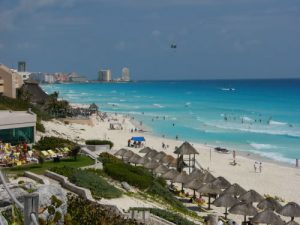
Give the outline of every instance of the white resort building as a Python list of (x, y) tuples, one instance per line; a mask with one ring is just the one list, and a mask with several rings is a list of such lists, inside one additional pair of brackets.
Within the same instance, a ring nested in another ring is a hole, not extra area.
[(31, 109), (27, 110), (29, 111), (19, 111), (1, 110), (0, 113), (0, 140), (7, 143), (12, 143), (10, 144), (15, 145), (25, 141), (28, 143), (33, 143), (35, 142), (36, 130), (36, 114), (31, 111)]
[(17, 93), (17, 89), (21, 87), (23, 85), (23, 81), (22, 76), (18, 73), (12, 70), (6, 66), (2, 64), (0, 64), (0, 95), (3, 95), (12, 98), (16, 98)]

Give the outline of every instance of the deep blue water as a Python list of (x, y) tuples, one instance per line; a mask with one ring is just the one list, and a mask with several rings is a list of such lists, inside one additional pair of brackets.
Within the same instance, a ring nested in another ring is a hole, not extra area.
[(295, 158), (300, 158), (300, 80), (218, 80), (216, 81), (151, 81), (128, 83), (100, 83), (44, 85), (43, 89), (49, 93), (58, 90), (60, 97), (74, 103), (90, 103), (94, 102), (99, 105), (102, 110), (106, 111), (130, 114), (149, 127), (154, 134), (174, 138), (177, 134), (180, 139), (211, 144), (235, 149), (251, 151), (280, 161), (293, 162)]

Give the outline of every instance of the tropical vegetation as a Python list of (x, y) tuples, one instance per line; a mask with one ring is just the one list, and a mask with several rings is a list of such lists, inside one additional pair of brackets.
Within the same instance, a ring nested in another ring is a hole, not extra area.
[(107, 153), (103, 153), (99, 155), (104, 167), (104, 172), (109, 176), (116, 180), (120, 181), (124, 181), (131, 185), (143, 190), (148, 194), (155, 198), (159, 198), (160, 199), (176, 210), (185, 213), (189, 213), (188, 209), (184, 206), (182, 202), (177, 199), (167, 188), (165, 180), (158, 178), (151, 174), (148, 170), (143, 167), (138, 166), (134, 166), (125, 163), (119, 159), (114, 156)]
[(78, 186), (86, 188), (90, 190), (92, 194), (95, 199), (108, 198), (108, 199), (121, 197), (122, 196), (122, 192), (118, 189), (108, 183), (103, 177), (99, 176), (95, 176), (95, 173), (91, 171), (85, 170), (69, 167), (54, 167), (50, 169), (51, 171), (62, 175), (68, 177), (69, 181), (74, 184)]
[(68, 213), (69, 217), (68, 221), (71, 221), (67, 225), (110, 225), (138, 225), (139, 223), (135, 221), (130, 219), (126, 219), (116, 214), (116, 212), (109, 210), (103, 206), (73, 195), (68, 195)]
[(58, 137), (48, 136), (44, 136), (34, 145), (34, 149), (39, 150), (47, 150), (51, 149), (53, 150), (57, 148), (62, 148), (67, 147), (70, 149), (74, 148), (76, 145), (77, 144), (67, 139), (62, 138)]

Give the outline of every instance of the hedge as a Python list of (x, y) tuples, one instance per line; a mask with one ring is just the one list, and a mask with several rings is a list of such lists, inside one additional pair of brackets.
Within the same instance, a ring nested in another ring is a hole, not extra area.
[(108, 140), (86, 140), (85, 143), (87, 145), (109, 145), (111, 149), (113, 146), (113, 142), (112, 142)]
[(51, 149), (53, 150), (57, 148), (69, 147), (70, 149), (76, 146), (76, 143), (73, 142), (69, 140), (62, 138), (57, 137), (53, 137), (45, 136), (46, 137), (42, 137), (34, 146), (35, 149), (40, 150), (47, 150)]

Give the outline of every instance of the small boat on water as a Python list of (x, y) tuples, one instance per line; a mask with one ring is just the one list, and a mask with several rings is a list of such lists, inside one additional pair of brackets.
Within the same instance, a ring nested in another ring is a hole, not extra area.
[(213, 149), (217, 152), (225, 154), (229, 154), (230, 152), (228, 149), (219, 147), (216, 147)]

